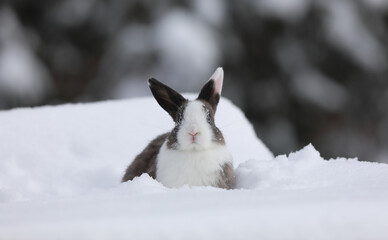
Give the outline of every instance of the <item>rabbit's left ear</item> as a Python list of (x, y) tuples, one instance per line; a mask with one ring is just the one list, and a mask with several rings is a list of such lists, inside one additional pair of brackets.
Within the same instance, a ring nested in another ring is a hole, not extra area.
[(177, 113), (179, 109), (186, 101), (186, 99), (180, 94), (171, 88), (164, 84), (153, 78), (152, 78), (148, 80), (148, 82), (149, 86), (154, 97), (162, 108), (169, 113), (169, 114), (173, 119), (176, 123), (177, 119)]
[(199, 94), (198, 99), (199, 100), (203, 100), (209, 103), (212, 107), (214, 112), (215, 112), (220, 98), (222, 89), (224, 72), (222, 68), (220, 67), (216, 69), (216, 70), (210, 78), (210, 79), (202, 88)]

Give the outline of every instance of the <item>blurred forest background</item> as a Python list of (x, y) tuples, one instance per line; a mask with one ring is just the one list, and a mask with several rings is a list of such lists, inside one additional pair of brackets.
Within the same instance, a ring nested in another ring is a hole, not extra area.
[(384, 0), (253, 0), (228, 1), (216, 0), (174, 1), (128, 0), (33, 0), (3, 0), (0, 4), (0, 110), (18, 107), (127, 98), (150, 95), (146, 80), (153, 76), (182, 92), (196, 92), (219, 65), (224, 67), (225, 81), (223, 95), (242, 108), (253, 123), (258, 135), (276, 155), (296, 150), (310, 142), (327, 158), (340, 156), (355, 157), (365, 161), (388, 161), (388, 2)]

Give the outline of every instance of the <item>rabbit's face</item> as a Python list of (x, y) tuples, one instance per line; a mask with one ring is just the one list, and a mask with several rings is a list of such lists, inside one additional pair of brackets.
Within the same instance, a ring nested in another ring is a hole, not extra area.
[(182, 113), (178, 112), (177, 131), (175, 132), (177, 136), (173, 138), (176, 142), (174, 145), (177, 150), (205, 150), (210, 148), (214, 146), (215, 144), (223, 142), (223, 138), (219, 131), (216, 127), (214, 123), (214, 114), (212, 109), (210, 105), (204, 102), (199, 100), (189, 101), (185, 106)]
[(220, 98), (223, 80), (223, 72), (222, 68), (218, 68), (210, 79), (202, 88), (197, 99), (193, 101), (189, 101), (180, 94), (171, 88), (155, 79), (151, 78), (148, 82), (152, 93), (159, 104), (172, 118), (177, 123), (168, 138), (167, 143), (167, 147), (171, 149), (182, 150), (204, 150), (224, 144), (224, 139), (219, 129), (215, 126), (214, 117)]

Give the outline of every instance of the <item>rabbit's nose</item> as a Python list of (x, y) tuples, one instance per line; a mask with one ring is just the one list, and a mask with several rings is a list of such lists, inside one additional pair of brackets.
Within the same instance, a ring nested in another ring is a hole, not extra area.
[(187, 129), (190, 131), (188, 131), (190, 135), (194, 136), (198, 134), (199, 132), (199, 130), (197, 126), (196, 125), (192, 125)]
[(199, 132), (191, 132), (193, 131), (189, 132), (189, 136), (190, 135), (193, 137), (199, 134)]

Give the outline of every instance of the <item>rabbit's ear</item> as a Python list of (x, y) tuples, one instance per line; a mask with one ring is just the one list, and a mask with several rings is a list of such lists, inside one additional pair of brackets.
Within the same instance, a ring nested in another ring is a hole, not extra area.
[(176, 114), (179, 108), (183, 105), (186, 100), (184, 97), (174, 90), (166, 85), (153, 78), (152, 78), (148, 80), (148, 82), (149, 86), (154, 97), (161, 107), (166, 111), (167, 111), (174, 121), (176, 120)]
[(223, 69), (220, 67), (216, 69), (216, 70), (207, 83), (202, 88), (198, 97), (199, 100), (203, 100), (208, 102), (212, 107), (215, 113), (220, 98), (222, 89), (223, 81), (223, 75), (224, 77)]

